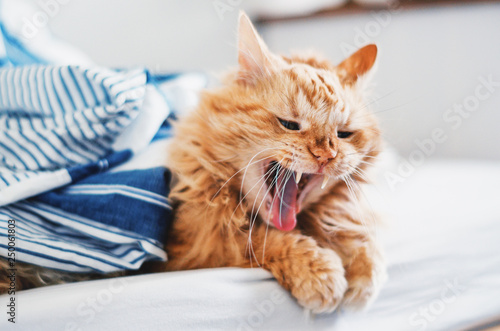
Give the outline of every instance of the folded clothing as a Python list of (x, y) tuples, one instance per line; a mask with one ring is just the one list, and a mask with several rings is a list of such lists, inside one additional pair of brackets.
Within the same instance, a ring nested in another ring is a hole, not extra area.
[[(163, 260), (167, 257), (161, 247), (163, 236), (171, 216), (171, 208), (166, 197), (168, 193), (169, 172), (162, 167), (152, 169), (124, 171), (115, 173), (106, 172), (88, 177), (75, 184), (0, 208), (0, 219), (14, 219), (16, 232), (16, 250), (21, 253), (22, 261), (62, 270), (84, 272), (109, 272), (126, 269), (136, 269), (147, 259)], [(3, 233), (7, 233), (6, 222), (0, 222)], [(2, 242), (0, 246), (7, 249), (7, 245)]]

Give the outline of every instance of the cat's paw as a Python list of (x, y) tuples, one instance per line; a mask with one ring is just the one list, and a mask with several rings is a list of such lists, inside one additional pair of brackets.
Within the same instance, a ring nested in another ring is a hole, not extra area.
[(385, 263), (380, 259), (375, 259), (369, 258), (363, 253), (351, 262), (351, 265), (347, 269), (348, 288), (345, 294), (342, 305), (353, 310), (361, 310), (369, 306), (374, 301), (387, 277)]
[(293, 273), (286, 276), (291, 279), (290, 289), (291, 293), (297, 300), (300, 305), (314, 313), (321, 313), (334, 311), (340, 303), (347, 289), (348, 285), (347, 281), (344, 275), (345, 272), (340, 258), (334, 251), (327, 249), (319, 249), (318, 252), (311, 257), (304, 256), (301, 268)]

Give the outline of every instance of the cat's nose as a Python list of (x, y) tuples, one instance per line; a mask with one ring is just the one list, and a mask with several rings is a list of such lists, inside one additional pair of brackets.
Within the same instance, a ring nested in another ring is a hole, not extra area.
[(324, 166), (325, 165), (332, 160), (337, 156), (337, 151), (331, 148), (311, 148), (310, 150), (313, 155), (316, 159), (320, 165)]

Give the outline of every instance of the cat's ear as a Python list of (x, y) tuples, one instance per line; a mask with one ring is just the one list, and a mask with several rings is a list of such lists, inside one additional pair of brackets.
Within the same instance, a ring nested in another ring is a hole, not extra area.
[(239, 18), (238, 41), (238, 45), (239, 79), (245, 81), (251, 81), (254, 79), (270, 73), (274, 68), (276, 64), (276, 60), (273, 54), (268, 49), (261, 37), (257, 33), (253, 25), (247, 15), (242, 11), (240, 11)]
[(342, 84), (347, 85), (353, 85), (357, 83), (359, 78), (368, 74), (372, 68), (375, 62), (377, 55), (377, 46), (373, 44), (365, 46), (357, 51), (337, 66), (336, 70)]

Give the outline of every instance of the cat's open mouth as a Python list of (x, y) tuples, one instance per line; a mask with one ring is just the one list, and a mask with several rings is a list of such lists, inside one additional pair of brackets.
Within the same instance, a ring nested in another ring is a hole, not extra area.
[(314, 174), (298, 173), (292, 170), (285, 168), (275, 160), (264, 164), (264, 173), (266, 177), (267, 188), (266, 205), (269, 212), (269, 217), (276, 228), (285, 231), (289, 231), (294, 229), (297, 223), (297, 215), (301, 209), (301, 205), (304, 199), (314, 186), (320, 181), (323, 176)]

